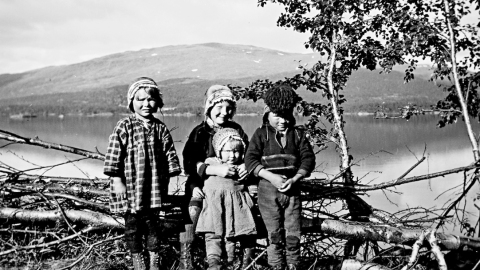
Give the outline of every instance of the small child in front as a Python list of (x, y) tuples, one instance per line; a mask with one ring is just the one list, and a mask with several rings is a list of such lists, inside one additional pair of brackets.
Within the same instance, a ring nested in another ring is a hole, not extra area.
[(309, 175), (315, 168), (315, 155), (303, 129), (296, 127), (293, 111), (300, 98), (289, 85), (277, 84), (265, 92), (264, 97), (265, 107), (262, 126), (256, 130), (250, 141), (246, 155), (245, 162), (248, 172), (260, 178), (258, 189), (258, 203), (261, 215), (267, 228), (269, 244), (267, 248), (268, 262), (272, 269), (284, 269), (286, 265), (289, 270), (299, 269), (301, 228), (301, 212), (300, 191), (298, 185), (298, 181)]
[[(196, 231), (205, 233), (205, 238), (207, 258), (209, 266), (208, 270), (218, 270), (223, 269), (221, 263), (222, 249), (225, 249), (226, 253), (228, 270), (233, 266), (235, 251), (235, 244), (238, 240), (242, 248), (250, 248), (256, 234), (256, 228), (254, 219), (251, 210), (254, 204), (244, 184), (245, 180), (239, 181), (239, 175), (237, 173), (231, 177), (210, 176), (204, 183), (203, 191), (205, 195), (203, 203), (203, 207), (198, 220)], [(212, 143), (215, 151), (216, 157), (207, 158), (205, 162), (208, 166), (212, 166), (220, 164), (225, 164), (237, 172), (237, 166), (243, 163), (243, 159), (245, 150), (245, 145), (240, 134), (236, 129), (230, 128), (224, 128), (217, 131), (213, 137)], [(248, 266), (243, 264), (242, 269)]]
[[(125, 223), (125, 239), (127, 247), (131, 252), (135, 270), (143, 269), (158, 270), (160, 266), (158, 249), (159, 235), (159, 213), (168, 193), (169, 177), (179, 175), (181, 170), (172, 137), (165, 124), (152, 115), (163, 106), (162, 95), (155, 81), (146, 77), (141, 77), (134, 80), (129, 86), (127, 96), (129, 109), (133, 114), (118, 121), (110, 137), (104, 164), (104, 174), (111, 177), (110, 188), (110, 209), (112, 213), (124, 213)], [(148, 250), (149, 259), (144, 257), (144, 249)]]

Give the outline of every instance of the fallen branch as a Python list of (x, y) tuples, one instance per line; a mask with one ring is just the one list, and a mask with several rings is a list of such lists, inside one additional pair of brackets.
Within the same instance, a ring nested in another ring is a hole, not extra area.
[[(61, 212), (59, 210), (39, 211), (21, 209), (11, 208), (0, 208), (0, 219), (6, 219), (19, 222), (29, 222), (33, 223), (38, 222), (55, 222), (63, 219)], [(124, 220), (125, 219), (94, 212), (75, 210), (65, 210), (66, 217), (73, 222), (79, 222), (83, 224), (87, 224), (94, 227), (109, 229), (110, 228), (124, 228)]]
[[(109, 209), (108, 205), (100, 203), (97, 203), (84, 199), (78, 197), (73, 195), (61, 193), (53, 193), (47, 192), (33, 191), (26, 188), (24, 188), (16, 187), (16, 189), (22, 190), (27, 192), (24, 192), (24, 195), (47, 197), (68, 199), (91, 207), (105, 211), (108, 211)], [(15, 191), (10, 189), (11, 192)]]
[(17, 143), (39, 146), (44, 148), (57, 150), (65, 152), (84, 156), (93, 159), (104, 160), (104, 155), (100, 153), (97, 153), (77, 148), (55, 143), (46, 142), (41, 140), (37, 138), (28, 138), (22, 137), (16, 134), (1, 130), (0, 131), (0, 139), (11, 141)]
[(430, 180), (434, 178), (442, 177), (451, 174), (458, 173), (480, 168), (480, 164), (476, 164), (452, 169), (429, 174), (411, 177), (402, 179), (398, 178), (390, 181), (378, 184), (372, 185), (363, 185), (355, 184), (355, 186), (345, 186), (345, 184), (337, 182), (333, 183), (329, 180), (319, 179), (312, 179), (306, 180), (302, 182), (302, 186), (305, 186), (304, 190), (309, 190), (310, 192), (325, 191), (325, 188), (337, 188), (339, 192), (344, 192), (347, 190), (359, 192), (362, 192), (378, 190), (389, 188), (402, 185), (413, 182), (416, 182), (424, 180)]
[(438, 245), (438, 241), (439, 242), (436, 237), (436, 233), (435, 230), (433, 230), (429, 233), (428, 237), (428, 241), (431, 247), (431, 250), (438, 262), (439, 270), (447, 270), (447, 267), (445, 259), (443, 254), (440, 249)]
[[(124, 218), (90, 211), (74, 210), (64, 210), (65, 216), (72, 222), (96, 227), (100, 229), (124, 229)], [(0, 219), (5, 219), (16, 222), (38, 223), (45, 222), (56, 222), (64, 220), (62, 214), (59, 210), (40, 211), (12, 208), (0, 208)], [(169, 228), (173, 229), (178, 228), (179, 219), (170, 218), (162, 218), (162, 226), (165, 228)]]
[[(402, 227), (397, 227), (368, 223), (364, 223), (325, 219), (302, 219), (302, 231), (321, 233), (331, 235), (337, 238), (344, 239), (354, 239), (374, 241), (396, 244), (403, 244), (412, 245), (415, 241), (419, 239), (424, 230), (420, 229), (414, 229)], [(439, 240), (439, 246), (445, 250), (457, 250), (465, 246), (478, 250), (480, 249), (480, 238), (474, 238), (441, 233), (436, 233)]]
[[(454, 202), (452, 202), (446, 210), (442, 213), (441, 217), (448, 215), (451, 210), (456, 207), (456, 206), (466, 195), (473, 186), (479, 181), (480, 175), (479, 176), (478, 171), (477, 169), (476, 173), (471, 181), (466, 188), (465, 187), (461, 195), (456, 198)], [(442, 222), (439, 222), (436, 227), (437, 230), (440, 226), (441, 226)]]
[(358, 270), (362, 269), (375, 270), (388, 270), (392, 269), (379, 264), (373, 263), (360, 261), (352, 259), (347, 259), (345, 260), (344, 260), (341, 266), (341, 270)]
[[(316, 232), (331, 235), (337, 238), (346, 239), (356, 239), (399, 244), (407, 244), (415, 242), (422, 234), (424, 230), (367, 223), (352, 222), (327, 219), (302, 219), (302, 230), (306, 232)], [(65, 215), (73, 222), (79, 222), (100, 228), (113, 228), (124, 229), (124, 222), (123, 218), (117, 218), (103, 214), (76, 210), (65, 210)], [(59, 211), (37, 211), (9, 208), (0, 208), (0, 219), (9, 219), (13, 221), (32, 222), (63, 220)], [(480, 239), (441, 233), (437, 233), (437, 238), (441, 240), (439, 244), (442, 249), (451, 250), (455, 250), (461, 247), (466, 246), (476, 249), (480, 249)], [(179, 221), (170, 219), (163, 219), (165, 227), (176, 228)]]
[(419, 251), (425, 239), (425, 234), (429, 232), (427, 230), (426, 232), (422, 232), (422, 233), (412, 247), (412, 252), (409, 260), (407, 264), (402, 269), (402, 270), (406, 270), (411, 268), (414, 264), (416, 262)]

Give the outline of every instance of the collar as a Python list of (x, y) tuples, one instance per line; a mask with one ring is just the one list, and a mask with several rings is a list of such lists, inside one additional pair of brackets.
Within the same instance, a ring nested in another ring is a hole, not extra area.
[(207, 116), (203, 123), (203, 126), (206, 131), (211, 134), (213, 134), (218, 130), (222, 128), (232, 128), (237, 129), (234, 124), (235, 122), (232, 120), (231, 120), (227, 122), (222, 126), (217, 125), (209, 118)]
[(133, 118), (140, 123), (148, 130), (150, 129), (154, 121), (154, 118), (146, 118), (141, 116), (137, 114), (134, 114)]

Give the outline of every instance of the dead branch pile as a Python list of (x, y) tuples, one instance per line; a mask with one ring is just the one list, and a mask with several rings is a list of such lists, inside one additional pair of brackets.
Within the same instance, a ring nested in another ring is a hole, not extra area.
[[(430, 209), (412, 208), (406, 213), (394, 215), (373, 208), (362, 200), (360, 195), (373, 190), (383, 190), (397, 186), (445, 175), (461, 172), (468, 176), (471, 170), (477, 171), (478, 165), (473, 165), (428, 175), (405, 178), (406, 174), (397, 179), (377, 185), (346, 185), (333, 179), (312, 179), (303, 183), (303, 256), (309, 260), (309, 265), (336, 265), (346, 269), (360, 269), (364, 267), (383, 269), (402, 267), (406, 270), (417, 264), (427, 265), (434, 262), (436, 267), (445, 269), (449, 258), (461, 254), (479, 258), (480, 239), (472, 237), (476, 229), (471, 230), (465, 235), (453, 235), (436, 230), (451, 216), (448, 206), (441, 215)], [(0, 230), (0, 266), (14, 266), (22, 264), (45, 262), (51, 259), (69, 259), (60, 268), (79, 267), (94, 257), (101, 258), (113, 265), (117, 262), (123, 266), (127, 254), (122, 240), (124, 221), (122, 217), (110, 214), (108, 208), (108, 179), (92, 179), (45, 176), (30, 174), (1, 162), (0, 167), (0, 219), (2, 223)], [(163, 263), (171, 267), (175, 267), (178, 256), (176, 236), (181, 226), (180, 204), (182, 197), (171, 194), (168, 206), (161, 212), (165, 237)], [(28, 144), (77, 154), (93, 159), (103, 160), (102, 154), (62, 145), (26, 138), (0, 130), (0, 138), (11, 142)], [(356, 207), (357, 220), (353, 222), (345, 204), (336, 213), (330, 210), (330, 206), (347, 203)], [(477, 180), (475, 173), (466, 179), (467, 186)]]

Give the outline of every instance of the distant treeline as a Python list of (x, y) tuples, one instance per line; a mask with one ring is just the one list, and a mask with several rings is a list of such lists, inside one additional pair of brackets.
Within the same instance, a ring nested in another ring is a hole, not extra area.
[[(403, 76), (397, 72), (384, 75), (364, 70), (360, 70), (353, 74), (346, 88), (341, 92), (347, 100), (343, 105), (345, 112), (353, 113), (362, 112), (374, 112), (380, 109), (389, 112), (396, 112), (399, 108), (408, 104), (414, 104), (424, 108), (428, 108), (442, 98), (445, 94), (440, 87), (421, 79), (417, 79), (407, 84), (403, 84)], [(0, 113), (4, 115), (21, 114), (71, 114), (128, 113), (126, 97), (127, 85), (119, 85), (105, 89), (94, 89), (75, 92), (38, 95), (8, 99), (0, 99)], [(162, 90), (165, 104), (164, 109), (164, 114), (203, 114), (203, 107), (204, 93), (212, 84), (247, 86), (257, 78), (246, 78), (234, 80), (220, 80), (212, 81), (193, 78), (180, 78), (157, 82)], [(241, 100), (238, 104), (238, 112), (247, 114), (252, 113), (261, 113), (263, 109), (263, 102), (256, 102)], [(298, 93), (306, 100), (313, 102), (325, 102), (321, 93), (314, 93), (299, 88)], [(276, 81), (292, 74), (279, 74), (268, 79)]]
[[(130, 112), (126, 106), (126, 101), (119, 97), (112, 96), (109, 91), (101, 92), (96, 91), (95, 93), (91, 92), (72, 93), (26, 97), (19, 100), (0, 100), (0, 114), (4, 115), (25, 114), (45, 115), (52, 114), (78, 114), (87, 115), (105, 113), (121, 114)], [(343, 107), (345, 111), (349, 113), (368, 112), (374, 112), (380, 110), (390, 113), (396, 112), (399, 108), (408, 104), (414, 104), (423, 108), (428, 108), (435, 103), (435, 100), (427, 100), (423, 98), (405, 98), (397, 100), (377, 102), (373, 102), (370, 100), (351, 100), (346, 102)], [(203, 114), (203, 97), (194, 101), (179, 102), (174, 100), (170, 102), (167, 98), (163, 110), (164, 114)], [(243, 114), (248, 114), (255, 113), (259, 114), (263, 112), (263, 102), (256, 102), (241, 100), (237, 105), (237, 112)]]

